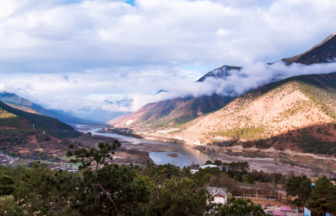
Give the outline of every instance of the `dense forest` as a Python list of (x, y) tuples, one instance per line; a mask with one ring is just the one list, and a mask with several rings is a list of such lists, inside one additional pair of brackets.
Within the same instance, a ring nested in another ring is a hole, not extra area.
[[(241, 192), (236, 188), (240, 181), (252, 185), (256, 182), (268, 182), (274, 184), (284, 184), (288, 195), (297, 198), (288, 200), (300, 206), (309, 206), (314, 215), (325, 215), (325, 212), (336, 213), (336, 187), (332, 184), (330, 179), (323, 177), (316, 182), (316, 186), (312, 187), (307, 177), (290, 174), (286, 176), (276, 173), (269, 174), (261, 171), (250, 171), (248, 162), (228, 163), (224, 164), (220, 161), (207, 161), (208, 164), (213, 163), (219, 165), (223, 165), (223, 169), (213, 168), (200, 169), (197, 173), (191, 174), (191, 167), (180, 168), (171, 164), (155, 165), (148, 163), (140, 165), (129, 164), (120, 166), (113, 164), (113, 152), (121, 145), (117, 140), (112, 145), (105, 143), (99, 143), (98, 148), (81, 148), (74, 150), (74, 146), (70, 144), (70, 150), (67, 155), (73, 163), (80, 163), (79, 172), (75, 173), (59, 170), (50, 170), (44, 163), (36, 162), (31, 168), (23, 167), (10, 168), (0, 167), (0, 212), (9, 215), (147, 215), (152, 216), (169, 215), (216, 215), (220, 216), (229, 215), (266, 215), (260, 205), (254, 203), (247, 199), (236, 199), (231, 196)], [(221, 205), (208, 203), (213, 199), (207, 190), (206, 186), (222, 187), (228, 190), (229, 205)]]

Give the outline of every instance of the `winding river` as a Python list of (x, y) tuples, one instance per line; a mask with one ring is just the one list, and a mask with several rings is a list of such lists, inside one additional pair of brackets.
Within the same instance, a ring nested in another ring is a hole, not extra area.
[[(202, 152), (187, 145), (172, 143), (163, 142), (131, 137), (122, 135), (109, 133), (98, 133), (98, 131), (103, 129), (104, 125), (73, 125), (78, 131), (83, 132), (90, 132), (94, 135), (98, 135), (103, 136), (116, 138), (120, 140), (129, 142), (134, 145), (142, 143), (161, 145), (172, 147), (179, 150), (176, 152), (153, 152), (149, 153), (149, 155), (155, 163), (160, 165), (169, 163), (180, 167), (187, 166), (194, 164), (204, 164), (207, 160), (211, 160), (210, 156)], [(271, 173), (274, 172), (278, 172), (284, 174), (288, 174), (289, 171), (294, 171), (296, 175), (304, 174), (310, 176), (316, 174), (321, 174), (310, 169), (306, 167), (302, 167), (285, 164), (279, 164), (275, 163), (273, 158), (252, 158), (241, 156), (232, 156), (225, 154), (219, 154), (215, 157), (224, 162), (229, 162), (248, 161), (251, 169), (260, 170)], [(169, 156), (168, 154), (174, 154), (174, 157)]]
[[(181, 144), (172, 143), (156, 141), (148, 140), (126, 136), (118, 134), (104, 133), (98, 133), (99, 130), (102, 130), (102, 126), (96, 125), (75, 125), (78, 131), (83, 132), (90, 132), (94, 135), (98, 135), (103, 136), (116, 138), (125, 141), (129, 142), (136, 145), (142, 143), (154, 144), (167, 146), (179, 149), (179, 151), (175, 152), (151, 152), (150, 155), (151, 159), (153, 160), (155, 164), (160, 164), (160, 165), (169, 163), (178, 166), (182, 167), (184, 166), (188, 166), (192, 164), (203, 164), (211, 158), (206, 154), (189, 146)], [(172, 157), (167, 154), (176, 154), (177, 156)]]

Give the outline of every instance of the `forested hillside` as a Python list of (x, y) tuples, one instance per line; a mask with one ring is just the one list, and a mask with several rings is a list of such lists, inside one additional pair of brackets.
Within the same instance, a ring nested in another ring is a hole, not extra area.
[(42, 157), (45, 158), (52, 158), (55, 156), (60, 156), (64, 155), (64, 151), (69, 143), (65, 138), (74, 138), (82, 135), (72, 127), (53, 118), (38, 114), (30, 113), (16, 109), (1, 102), (0, 103), (0, 150), (4, 151), (13, 156), (18, 156), (26, 158), (33, 158), (38, 159)]
[(41, 131), (45, 131), (53, 135), (61, 137), (75, 137), (80, 136), (80, 133), (70, 126), (56, 119), (46, 116), (22, 111), (9, 106), (4, 103), (0, 102), (0, 128), (5, 129), (10, 129), (31, 130), (33, 129)]

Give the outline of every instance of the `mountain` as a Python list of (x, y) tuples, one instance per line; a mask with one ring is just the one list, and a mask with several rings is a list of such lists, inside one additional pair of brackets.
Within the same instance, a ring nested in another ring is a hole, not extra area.
[(127, 107), (127, 108), (131, 107), (131, 105), (133, 101), (132, 99), (122, 99), (124, 100), (113, 101), (105, 100), (104, 102), (107, 104), (111, 105), (115, 105), (123, 107)]
[(42, 115), (42, 114), (31, 108), (27, 106), (24, 106), (13, 104), (14, 103), (4, 102), (5, 104), (13, 108), (24, 111), (29, 113), (38, 114)]
[(0, 93), (0, 101), (6, 102), (9, 103), (8, 105), (13, 107), (17, 109), (32, 113), (41, 114), (51, 117), (56, 118), (63, 122), (70, 123), (78, 124), (95, 123), (95, 122), (87, 120), (84, 120), (80, 118), (67, 114), (62, 111), (56, 110), (49, 110), (42, 107), (30, 101), (15, 94), (11, 93), (3, 92), (4, 93)]
[[(196, 118), (202, 114), (212, 112), (221, 108), (229, 102), (236, 98), (232, 97), (225, 97), (218, 95), (211, 96), (205, 96), (198, 98), (178, 98), (145, 105), (138, 111), (129, 115), (125, 115), (110, 121), (108, 123), (116, 127), (143, 127), (146, 125), (153, 127), (179, 125), (180, 123), (184, 123)], [(325, 63), (332, 62), (336, 57), (336, 33), (331, 35), (322, 42), (306, 52), (291, 58), (281, 59), (288, 64), (299, 63), (308, 65), (316, 63)], [(209, 72), (199, 79), (197, 82), (203, 82), (210, 77), (217, 79), (225, 79), (235, 73), (242, 77), (248, 76), (242, 73), (241, 74), (242, 67), (225, 65)], [(251, 96), (255, 97), (257, 95), (255, 94), (248, 94)], [(234, 100), (237, 102), (241, 100), (241, 98)], [(239, 107), (240, 110), (243, 107)], [(204, 117), (200, 117), (201, 120)]]
[(164, 90), (160, 90), (153, 95), (157, 95), (161, 93), (168, 93), (168, 91)]
[(309, 50), (301, 54), (288, 58), (281, 59), (287, 64), (298, 63), (309, 65), (319, 63), (324, 63), (335, 62), (336, 56), (336, 33), (333, 33), (323, 41)]
[[(77, 138), (82, 135), (80, 133), (70, 126), (62, 122), (57, 119), (42, 115), (23, 111), (12, 107), (0, 101), (0, 150), (3, 154), (5, 152), (11, 156), (18, 156), (22, 158), (40, 160), (53, 160), (60, 161), (59, 157), (64, 156), (64, 152), (68, 151), (68, 146), (72, 143), (69, 139)], [(9, 104), (18, 107), (29, 110), (30, 108), (24, 106)], [(21, 102), (28, 104), (23, 99)], [(19, 102), (17, 99), (15, 102)]]
[[(124, 114), (106, 123), (116, 127), (149, 127), (154, 128), (159, 127), (176, 126), (182, 124), (198, 117), (204, 114), (217, 110), (233, 99), (231, 96), (223, 96), (216, 94), (209, 96), (178, 98), (158, 102), (145, 105), (137, 112), (130, 114)], [(196, 81), (199, 82), (203, 82), (209, 77), (226, 79), (226, 77), (231, 76), (233, 73), (241, 71), (242, 67), (225, 65), (209, 72)], [(169, 92), (166, 90), (159, 90), (155, 95)], [(240, 74), (240, 76), (244, 76), (244, 74)]]
[(124, 115), (110, 121), (107, 123), (115, 127), (147, 127), (154, 128), (158, 127), (175, 126), (184, 123), (204, 114), (211, 112), (224, 106), (232, 98), (219, 95), (215, 94), (211, 96), (193, 97), (179, 98), (151, 103), (144, 106), (138, 111), (128, 115)]
[(4, 92), (2, 93), (0, 93), (0, 100), (3, 101), (13, 104), (24, 106), (31, 107), (33, 107), (33, 103), (32, 102), (28, 100), (18, 96), (16, 94)]
[(200, 117), (186, 124), (186, 129), (176, 135), (187, 141), (195, 144), (220, 143), (228, 141), (241, 144), (244, 147), (274, 148), (280, 150), (288, 149), (323, 154), (336, 154), (336, 73), (324, 75), (308, 75), (292, 77), (278, 82), (271, 83), (237, 98), (219, 110), (210, 114)]
[(200, 78), (197, 82), (202, 82), (207, 78), (211, 77), (216, 78), (221, 78), (225, 79), (226, 77), (231, 76), (233, 72), (241, 71), (242, 67), (233, 66), (225, 65), (221, 67), (213, 70), (209, 72)]
[[(145, 105), (139, 111), (129, 114), (125, 114), (109, 121), (106, 123), (116, 127), (147, 127), (154, 128), (159, 127), (176, 126), (185, 123), (202, 115), (217, 110), (233, 99), (231, 96), (223, 96), (216, 94), (209, 96), (177, 98), (169, 100), (161, 101)], [(224, 65), (224, 66), (209, 72), (199, 79), (197, 82), (202, 82), (210, 77), (226, 79), (224, 77), (231, 76), (236, 71), (241, 71), (241, 67), (230, 66)], [(166, 93), (169, 91), (161, 90), (155, 94)]]
[(2, 102), (0, 102), (0, 129), (11, 129), (28, 130), (32, 130), (32, 129), (41, 131), (45, 131), (56, 136), (63, 137), (76, 137), (80, 135), (80, 133), (70, 126), (62, 122), (57, 119), (42, 115), (38, 114), (30, 113), (20, 110), (14, 108), (9, 106)]

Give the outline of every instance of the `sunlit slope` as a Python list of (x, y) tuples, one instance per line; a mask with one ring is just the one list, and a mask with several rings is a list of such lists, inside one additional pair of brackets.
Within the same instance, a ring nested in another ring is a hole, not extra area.
[(196, 98), (195, 97), (183, 98), (177, 98), (169, 100), (164, 101), (160, 101), (156, 103), (148, 104), (143, 107), (138, 111), (134, 113), (109, 121), (108, 124), (112, 125), (116, 127), (149, 127), (153, 128), (175, 126), (189, 121), (197, 117), (202, 115), (219, 109), (229, 102), (231, 98), (218, 95), (215, 94), (211, 96), (204, 96)]
[(18, 105), (6, 102), (4, 102), (5, 104), (13, 108), (24, 111), (29, 113), (38, 114), (43, 115), (32, 108), (25, 106)]
[[(275, 145), (288, 145), (289, 141), (285, 140), (271, 139), (283, 134), (290, 136), (300, 136), (303, 132), (299, 130), (310, 128), (309, 135), (321, 140), (328, 141), (336, 141), (336, 131), (335, 127), (336, 117), (336, 73), (325, 75), (311, 75), (294, 77), (278, 82), (272, 83), (263, 87), (256, 91), (244, 95), (236, 99), (221, 109), (213, 113), (201, 117), (187, 124), (187, 128), (181, 132), (180, 136), (191, 142), (203, 144), (208, 143), (227, 140), (236, 141), (256, 141), (261, 140), (265, 141), (268, 147)], [(294, 145), (298, 144), (299, 140), (294, 141), (291, 139), (290, 143)]]

